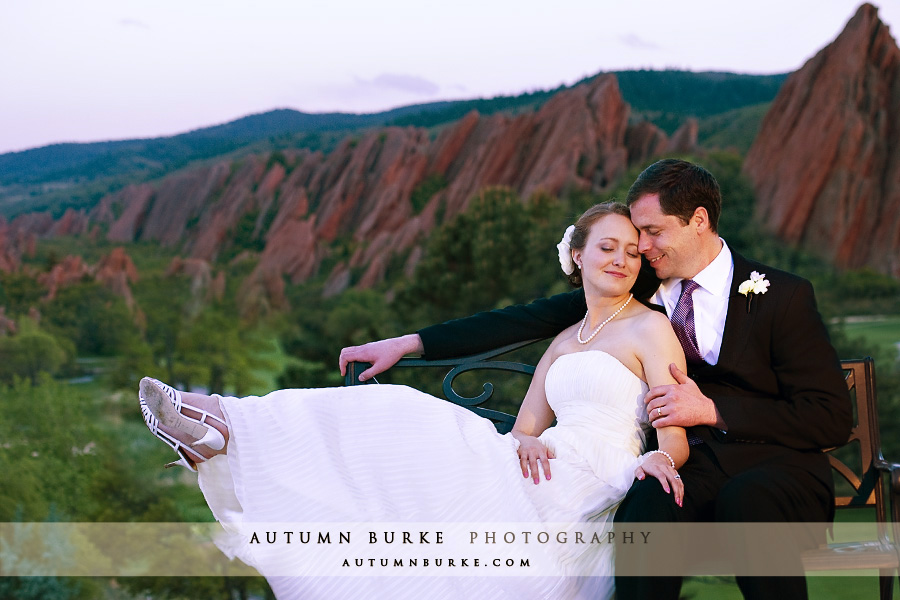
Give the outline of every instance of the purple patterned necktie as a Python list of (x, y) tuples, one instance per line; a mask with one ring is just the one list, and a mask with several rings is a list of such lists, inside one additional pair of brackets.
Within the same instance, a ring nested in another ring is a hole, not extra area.
[[(682, 291), (671, 317), (671, 323), (678, 339), (685, 353), (687, 363), (696, 365), (703, 362), (699, 351), (695, 333), (694, 312), (692, 296), (693, 291), (700, 286), (692, 280), (688, 279), (682, 281)], [(693, 430), (695, 428), (687, 428), (686, 433), (688, 444), (692, 446), (703, 443)]]
[(671, 322), (677, 337), (685, 353), (686, 360), (690, 364), (698, 364), (703, 361), (696, 340), (692, 292), (700, 286), (691, 279), (682, 280), (682, 291), (671, 317)]

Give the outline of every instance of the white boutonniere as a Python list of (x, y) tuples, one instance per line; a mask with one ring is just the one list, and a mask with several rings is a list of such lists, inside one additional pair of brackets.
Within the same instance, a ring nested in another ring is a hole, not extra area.
[(754, 270), (750, 275), (750, 279), (741, 283), (738, 289), (739, 293), (747, 297), (747, 311), (750, 312), (752, 298), (754, 294), (765, 294), (770, 286), (770, 282), (765, 279), (765, 274), (761, 274)]

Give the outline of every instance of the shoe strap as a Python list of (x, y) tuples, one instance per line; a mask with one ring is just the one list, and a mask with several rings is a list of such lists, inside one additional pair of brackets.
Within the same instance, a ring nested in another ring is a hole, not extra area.
[[(210, 419), (218, 422), (227, 428), (227, 424), (225, 420), (201, 408), (183, 402), (182, 395), (180, 391), (158, 380), (152, 379), (156, 384), (171, 400), (177, 411), (187, 418), (208, 426), (208, 422)], [(195, 419), (184, 414), (182, 407), (201, 414), (200, 419)]]
[[(189, 458), (195, 463), (205, 462), (207, 459), (202, 455), (164, 431), (159, 428), (159, 421), (152, 413), (146, 404), (141, 398), (140, 406), (144, 421), (151, 433), (175, 451), (179, 456)], [(188, 457), (187, 453), (193, 456)]]

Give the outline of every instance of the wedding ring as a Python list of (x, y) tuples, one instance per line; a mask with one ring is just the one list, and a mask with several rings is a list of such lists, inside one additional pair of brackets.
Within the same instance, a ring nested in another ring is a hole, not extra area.
[(674, 477), (674, 479), (681, 479), (681, 478), (680, 474), (676, 474)]
[(661, 417), (661, 407), (658, 407), (657, 409), (657, 413), (658, 417)]

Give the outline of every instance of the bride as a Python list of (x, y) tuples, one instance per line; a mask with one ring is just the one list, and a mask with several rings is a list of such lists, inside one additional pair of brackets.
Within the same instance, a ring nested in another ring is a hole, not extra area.
[[(178, 464), (199, 472), (199, 485), (213, 513), (229, 535), (216, 543), (231, 557), (237, 556), (266, 576), (278, 598), (395, 597), (496, 598), (608, 598), (613, 594), (613, 544), (544, 544), (540, 551), (550, 554), (551, 570), (506, 577), (482, 568), (476, 575), (396, 576), (373, 569), (360, 578), (316, 570), (292, 577), (285, 572), (286, 555), (254, 540), (242, 525), (274, 523), (297, 530), (328, 523), (475, 523), (479, 532), (489, 531), (491, 524), (512, 523), (535, 532), (564, 526), (569, 533), (585, 525), (603, 533), (612, 530), (612, 514), (635, 478), (654, 477), (681, 506), (684, 488), (676, 469), (687, 459), (688, 447), (683, 428), (658, 428), (659, 450), (645, 452), (645, 432), (650, 428), (643, 400), (648, 387), (674, 383), (668, 368), (672, 362), (684, 371), (684, 356), (667, 318), (636, 301), (630, 291), (639, 273), (638, 235), (623, 204), (610, 203), (593, 206), (568, 229), (560, 247), (560, 262), (574, 284), (583, 285), (588, 309), (583, 320), (557, 335), (539, 362), (510, 434), (499, 435), (491, 422), (457, 406), (405, 386), (373, 385), (325, 389), (279, 390), (262, 397), (233, 398), (181, 392), (149, 377), (140, 382), (141, 411), (150, 430), (175, 450)], [(469, 553), (481, 547), (465, 539)]]

